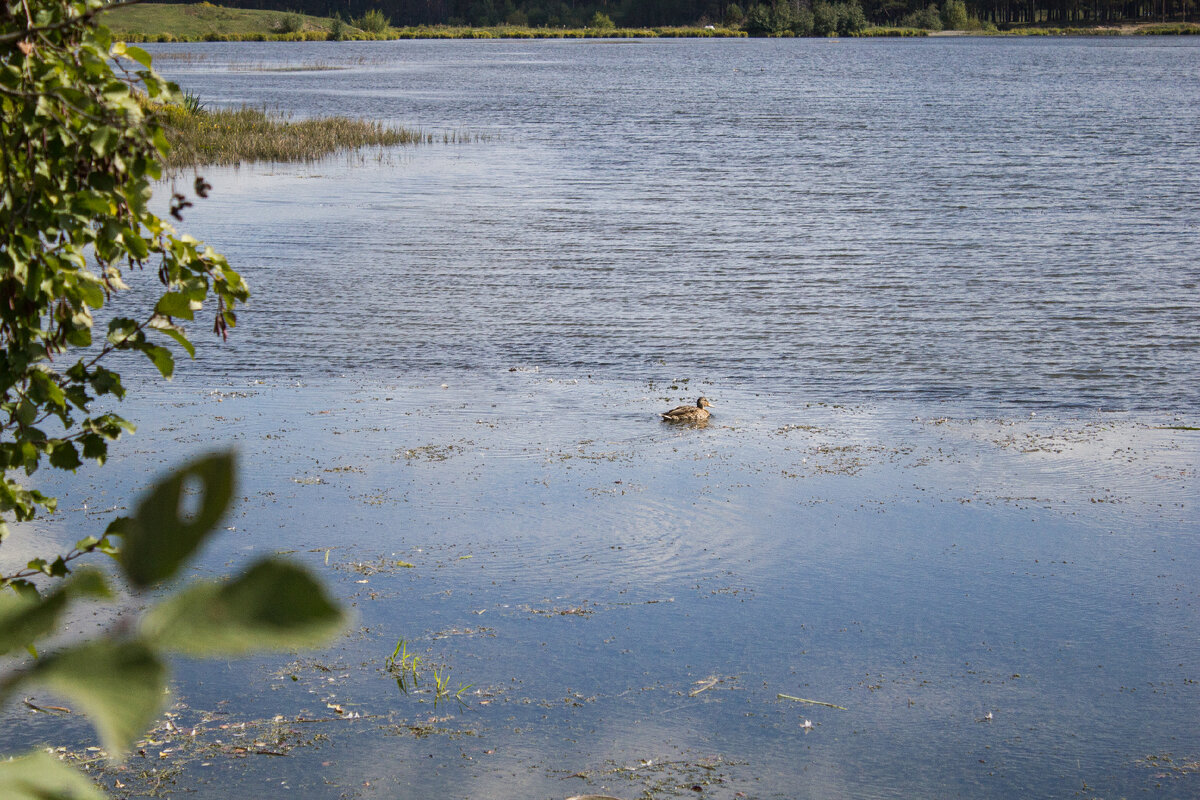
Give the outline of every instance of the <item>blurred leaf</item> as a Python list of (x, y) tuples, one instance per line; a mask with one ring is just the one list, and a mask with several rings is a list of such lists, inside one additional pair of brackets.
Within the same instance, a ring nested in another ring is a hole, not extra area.
[(195, 655), (236, 655), (251, 651), (286, 650), (322, 645), (339, 633), (345, 625), (345, 616), (329, 597), (321, 583), (304, 569), (280, 560), (267, 559), (257, 563), (236, 579), (226, 583), (206, 582), (193, 585), (154, 608), (146, 618), (146, 636), (165, 649)]
[(144, 49), (126, 44), (124, 55), (136, 61), (144, 67), (151, 68), (151, 57)]
[(35, 593), (24, 592), (20, 594), (5, 593), (0, 595), (0, 655), (32, 645), (36, 641), (54, 630), (70, 600), (79, 597), (109, 597), (110, 593), (105, 578), (97, 569), (81, 569), (49, 596), (42, 598)]
[[(107, 532), (122, 535), (124, 542), (118, 557), (126, 577), (136, 588), (144, 588), (173, 576), (181, 565), (210, 533), (227, 508), (233, 493), (235, 460), (231, 451), (206, 456), (187, 464), (154, 487), (140, 503), (132, 517), (115, 520)], [(185, 483), (200, 484), (191, 488), (199, 491), (196, 503), (196, 513), (189, 517), (182, 516)]]
[(152, 725), (166, 699), (166, 667), (149, 647), (138, 641), (97, 640), (69, 648), (43, 658), (27, 672), (20, 674), (15, 684), (7, 687), (38, 685), (77, 704), (88, 716), (99, 736), (102, 747), (113, 757), (121, 754)]
[(44, 599), (32, 600), (27, 597), (6, 593), (0, 596), (0, 654), (5, 654), (17, 649), (25, 648), (54, 629), (69, 599), (64, 593), (59, 592)]
[(27, 756), (0, 763), (0, 796), (6, 800), (106, 800), (106, 794), (88, 778), (53, 756), (43, 752), (34, 752)]

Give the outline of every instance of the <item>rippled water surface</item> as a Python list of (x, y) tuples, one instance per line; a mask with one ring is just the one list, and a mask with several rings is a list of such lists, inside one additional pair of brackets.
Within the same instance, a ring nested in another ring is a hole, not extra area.
[[(1132, 38), (1115, 40), (460, 42), (158, 47), (159, 67), (213, 105), (250, 103), (304, 115), (339, 113), (489, 137), (485, 142), (365, 154), (314, 165), (206, 171), (217, 190), (188, 223), (242, 265), (257, 291), (235, 370), (291, 373), (529, 366), (621, 378), (685, 375), (803, 391), (823, 400), (899, 397), (1138, 409), (1196, 409), (1200, 348), (1200, 51), (1197, 42)], [(278, 71), (303, 65), (340, 69)]]
[[(114, 794), (173, 791), (194, 798), (564, 798), (587, 793), (627, 798), (1192, 798), (1200, 796), (1199, 552), (1200, 264), (1200, 40), (1032, 41), (956, 39), (922, 41), (444, 42), (154, 47), (163, 70), (211, 104), (264, 104), (302, 115), (336, 112), (479, 136), (481, 140), (361, 153), (316, 163), (205, 170), (215, 192), (191, 211), (185, 227), (230, 255), (255, 293), (228, 345), (205, 344), (172, 385), (150, 380), (132, 363), (125, 413), (141, 425), (102, 469), (35, 473), (35, 485), (62, 498), (58, 515), (18, 527), (0, 552), (0, 569), (101, 530), (162, 469), (225, 443), (241, 453), (240, 500), (192, 573), (225, 576), (255, 556), (282, 552), (314, 569), (357, 616), (353, 630), (326, 651), (216, 663), (177, 662), (172, 711), (127, 764), (97, 775)], [(78, 714), (50, 719), (23, 705), (2, 718), (5, 749), (63, 743), (92, 764), (92, 735)], [(434, 702), (429, 673), (405, 694), (386, 662), (401, 637), (465, 700)], [(668, 426), (657, 413), (703, 394), (717, 401), (706, 427)]]

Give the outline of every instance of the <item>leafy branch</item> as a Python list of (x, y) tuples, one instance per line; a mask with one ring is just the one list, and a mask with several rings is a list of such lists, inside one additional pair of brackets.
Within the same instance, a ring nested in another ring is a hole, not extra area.
[[(34, 592), (0, 594), (0, 657), (24, 648), (32, 657), (0, 676), (0, 703), (22, 690), (39, 687), (67, 699), (87, 713), (107, 753), (118, 758), (153, 722), (165, 703), (169, 675), (165, 659), (172, 654), (231, 658), (251, 651), (286, 650), (323, 644), (342, 630), (346, 617), (308, 571), (279, 559), (260, 559), (227, 582), (193, 581), (149, 607), (137, 620), (123, 619), (102, 635), (66, 645), (39, 657), (36, 646), (56, 635), (71, 607), (79, 602), (99, 602), (116, 597), (109, 579), (96, 568), (80, 569), (43, 597)], [(156, 484), (140, 502), (132, 516), (115, 519), (103, 538), (118, 536), (124, 540), (121, 550), (113, 552), (125, 582), (144, 600), (147, 592), (173, 580), (215, 530), (234, 496), (234, 456), (230, 453), (217, 453), (194, 460)], [(103, 794), (88, 781), (76, 786), (78, 774), (56, 760), (39, 753), (0, 763), (0, 797), (17, 800), (72, 797), (103, 798)], [(196, 511), (190, 516), (180, 512), (185, 485), (201, 487)]]
[[(120, 375), (102, 365), (116, 351), (140, 351), (166, 379), (175, 370), (174, 346), (195, 357), (187, 328), (209, 300), (215, 301), (212, 330), (224, 339), (236, 324), (236, 308), (250, 296), (245, 282), (223, 257), (148, 210), (153, 182), (161, 179), (168, 146), (157, 112), (181, 98), (178, 87), (156, 75), (146, 51), (117, 42), (92, 20), (97, 13), (131, 3), (102, 3), (97, 0), (0, 0), (0, 474), (0, 543), (8, 535), (8, 521), (24, 522), (55, 508), (55, 499), (25, 487), (16, 474), (32, 475), (43, 463), (72, 472), (88, 460), (105, 463), (109, 443), (134, 427), (115, 413), (90, 416), (90, 403), (102, 396), (125, 397)], [(119, 293), (130, 291), (122, 270), (142, 269), (155, 260), (161, 290), (142, 319), (113, 318), (102, 341), (93, 345), (94, 314)], [(0, 588), (30, 577), (29, 570), (57, 577), (69, 574), (69, 562), (98, 548), (78, 548), (62, 557), (31, 562), (26, 570), (0, 579)], [(177, 222), (193, 201), (173, 187), (169, 213)], [(210, 185), (196, 177), (194, 196), (206, 197)]]

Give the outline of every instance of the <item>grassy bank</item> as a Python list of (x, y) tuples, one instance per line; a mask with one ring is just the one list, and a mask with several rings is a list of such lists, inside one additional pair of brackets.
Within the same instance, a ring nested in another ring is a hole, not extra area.
[(164, 126), (171, 149), (167, 167), (172, 170), (205, 165), (229, 165), (253, 161), (312, 161), (335, 152), (370, 146), (385, 146), (427, 143), (462, 139), (462, 135), (434, 135), (411, 129), (384, 126), (379, 123), (342, 117), (328, 117), (294, 121), (270, 115), (261, 110), (248, 108), (205, 111), (191, 103), (191, 108), (167, 106), (157, 108), (156, 112)]
[(312, 35), (322, 39), (327, 38), (332, 26), (332, 19), (304, 15), (261, 10), (228, 8), (207, 3), (184, 5), (178, 4), (145, 3), (115, 9), (102, 15), (101, 20), (113, 33), (127, 41), (152, 41), (166, 35), (180, 41), (199, 41), (211, 36), (224, 37), (252, 37), (260, 34), (273, 37), (285, 37), (293, 34)]
[(736, 29), (696, 27), (631, 28), (604, 29), (596, 28), (569, 29), (503, 26), (486, 28), (437, 26), (387, 28), (378, 32), (371, 32), (327, 18), (315, 17), (297, 13), (227, 8), (206, 3), (187, 5), (146, 3), (119, 8), (105, 14), (101, 20), (120, 38), (128, 42), (264, 41), (321, 41), (333, 38), (348, 40), (451, 39), (679, 38), (744, 37), (746, 33)]
[(990, 35), (1013, 36), (1116, 36), (1139, 35), (1200, 35), (1200, 24), (1175, 22), (1177, 23), (1145, 23), (1134, 25), (1086, 25), (1063, 27), (1039, 25), (1030, 25), (1014, 26), (988, 34)]

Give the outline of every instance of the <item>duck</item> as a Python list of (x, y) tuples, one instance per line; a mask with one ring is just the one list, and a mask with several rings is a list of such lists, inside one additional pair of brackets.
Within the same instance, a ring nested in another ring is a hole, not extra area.
[(702, 396), (697, 401), (695, 406), (682, 405), (661, 414), (663, 421), (675, 422), (686, 421), (692, 422), (708, 420), (710, 412), (706, 409), (713, 404), (707, 398)]

